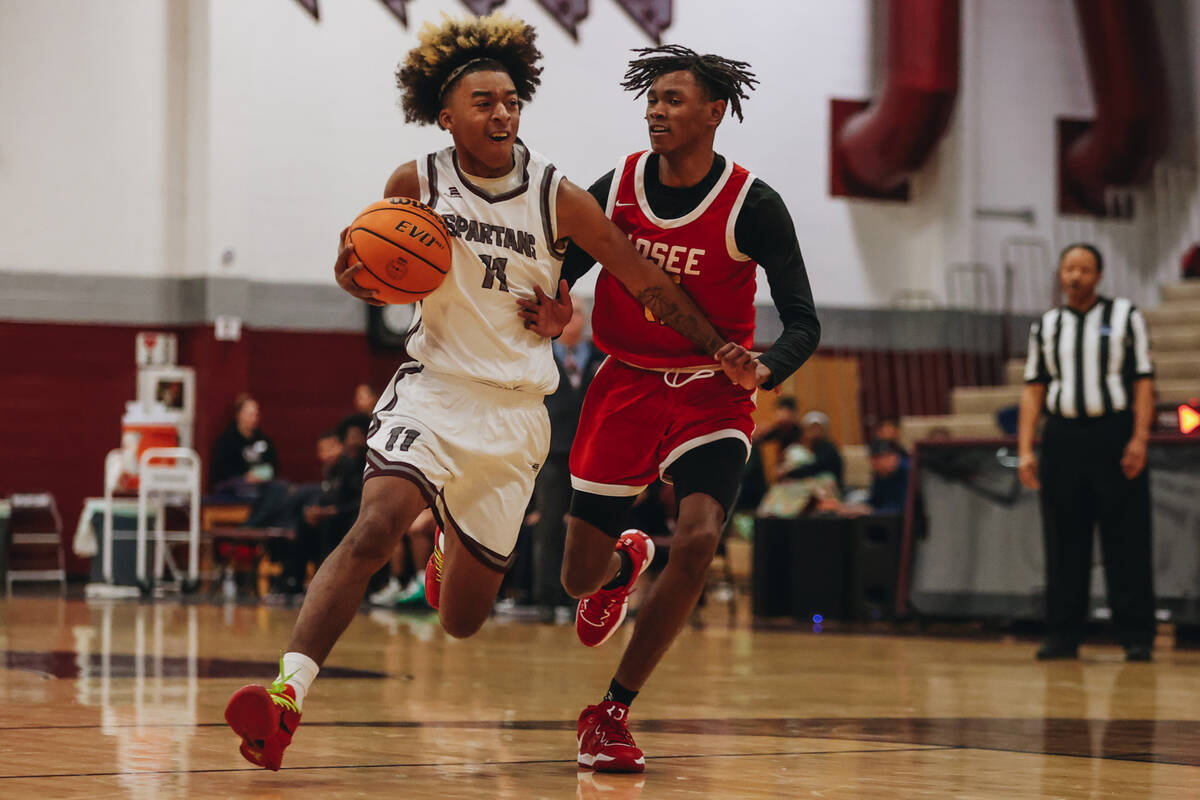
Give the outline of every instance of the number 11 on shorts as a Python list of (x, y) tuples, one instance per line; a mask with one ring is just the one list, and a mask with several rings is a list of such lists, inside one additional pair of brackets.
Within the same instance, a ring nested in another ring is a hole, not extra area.
[(420, 431), (410, 428), (406, 428), (401, 426), (393, 429), (390, 433), (385, 448), (388, 452), (392, 451), (398, 440), (403, 437), (398, 448), (400, 452), (404, 452), (408, 451), (414, 442), (420, 436)]

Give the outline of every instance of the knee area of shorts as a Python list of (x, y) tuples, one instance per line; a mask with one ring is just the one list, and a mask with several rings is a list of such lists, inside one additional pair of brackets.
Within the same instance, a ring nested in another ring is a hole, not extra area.
[(626, 527), (636, 496), (623, 497), (602, 495), (576, 490), (572, 494), (569, 512), (571, 517), (611, 537), (615, 540)]

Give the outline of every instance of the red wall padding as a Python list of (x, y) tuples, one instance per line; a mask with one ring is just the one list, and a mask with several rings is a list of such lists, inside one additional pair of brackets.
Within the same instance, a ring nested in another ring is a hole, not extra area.
[[(169, 327), (0, 322), (0, 496), (27, 491), (53, 492), (64, 520), (66, 542), (71, 542), (84, 498), (102, 495), (102, 466), (105, 453), (118, 446), (124, 403), (135, 398), (134, 339), (138, 330), (172, 330), (179, 335), (179, 363), (197, 369), (196, 447), (207, 465), (212, 442), (231, 420), (233, 398), (247, 390), (261, 402), (263, 428), (277, 446), (282, 476), (302, 483), (318, 479), (314, 439), (351, 411), (354, 386), (365, 379), (381, 390), (398, 365), (400, 355), (371, 349), (364, 334), (245, 329), (239, 342), (217, 342), (211, 326)], [(998, 383), (1003, 380), (1001, 357), (933, 351), (906, 353), (822, 348), (823, 354), (859, 357), (863, 422), (883, 416), (947, 413), (951, 386)], [(69, 566), (74, 573), (86, 572), (86, 562), (72, 558)]]
[[(395, 353), (373, 351), (363, 334), (244, 329), (239, 342), (216, 342), (211, 326), (186, 327), (52, 324), (0, 322), (0, 496), (29, 491), (52, 491), (63, 517), (65, 539), (70, 544), (85, 497), (103, 495), (102, 471), (105, 454), (120, 444), (120, 422), (125, 403), (136, 397), (135, 334), (142, 330), (171, 330), (179, 335), (179, 363), (197, 369), (197, 414), (194, 442), (206, 464), (213, 440), (231, 420), (233, 397), (246, 390), (257, 397), (262, 408), (263, 429), (277, 444), (282, 476), (298, 481), (316, 481), (315, 438), (351, 411), (354, 385), (367, 380), (380, 390), (400, 360)], [(69, 566), (73, 573), (85, 572), (88, 564), (72, 557)]]

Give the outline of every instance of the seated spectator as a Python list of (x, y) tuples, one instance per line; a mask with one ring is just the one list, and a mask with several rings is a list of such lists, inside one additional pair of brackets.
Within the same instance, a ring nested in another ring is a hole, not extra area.
[(336, 430), (328, 430), (318, 438), (317, 447), (317, 456), (322, 475), (323, 477), (343, 453), (342, 438)]
[[(835, 444), (830, 440), (829, 429), (830, 422), (828, 416), (822, 412), (814, 410), (805, 414), (801, 421), (800, 436), (798, 441), (785, 450), (777, 476), (779, 480), (793, 480), (811, 477), (825, 473), (832, 475), (840, 492), (843, 487), (844, 468), (842, 459)], [(803, 452), (795, 452), (798, 448)]]
[(1017, 434), (1019, 415), (1019, 406), (1015, 405), (1011, 405), (998, 409), (995, 413), (995, 417), (997, 426), (1005, 435), (1014, 436)]
[(278, 470), (277, 456), (273, 443), (259, 428), (260, 410), (257, 401), (248, 394), (241, 394), (235, 402), (234, 419), (214, 444), (210, 461), (209, 487), (212, 493), (227, 493), (250, 500), (258, 496), (260, 486), (274, 479)]
[(901, 428), (898, 419), (894, 417), (883, 417), (878, 420), (873, 427), (871, 438), (871, 442), (883, 441), (892, 443), (898, 450), (905, 465), (908, 465), (910, 458), (909, 454), (903, 445), (901, 437)]
[(360, 506), (366, 457), (366, 443), (369, 418), (364, 415), (350, 415), (339, 424), (338, 431), (342, 446), (342, 452), (326, 471), (317, 502), (303, 508), (300, 519), (296, 524), (296, 547), (292, 548), (292, 559), (286, 567), (281, 590), (289, 594), (298, 594), (302, 587), (308, 561), (318, 566), (340, 542), (356, 520)]
[(936, 426), (928, 431), (925, 437), (926, 441), (949, 441), (953, 439), (953, 435), (949, 428), (942, 426)]
[(907, 501), (909, 466), (902, 449), (892, 441), (878, 440), (871, 444), (869, 449), (872, 477), (869, 495), (866, 503), (823, 502), (819, 507), (821, 511), (832, 512), (845, 517), (863, 516), (873, 514), (904, 513)]
[(289, 509), (282, 515), (283, 519), (279, 527), (293, 528), (300, 518), (305, 508), (319, 504), (323, 483), (327, 479), (334, 465), (344, 452), (341, 435), (335, 430), (328, 430), (318, 438), (316, 454), (322, 483), (314, 483), (290, 486), (288, 503)]
[(778, 444), (781, 451), (800, 439), (801, 427), (798, 417), (796, 400), (788, 395), (779, 398), (776, 404), (775, 415), (771, 422), (754, 433), (754, 443), (774, 442)]
[(754, 431), (752, 445), (743, 473), (742, 480), (735, 506), (737, 510), (749, 510), (758, 508), (769, 489), (768, 476), (778, 474), (778, 464), (787, 448), (800, 438), (800, 429), (795, 398), (788, 396), (778, 398), (773, 419)]
[(301, 521), (305, 509), (320, 504), (324, 485), (328, 482), (331, 470), (343, 453), (341, 437), (336, 431), (327, 431), (318, 438), (316, 451), (322, 483), (293, 486), (288, 494), (285, 506), (278, 515), (281, 521), (286, 520), (286, 525), (278, 525), (293, 530), (295, 537), (293, 541), (273, 540), (270, 544), (270, 559), (283, 565), (282, 573), (272, 580), (271, 594), (296, 595), (303, 586), (307, 565), (310, 561), (319, 563), (319, 533), (312, 527)]
[(872, 473), (872, 479), (868, 504), (874, 513), (902, 512), (906, 504), (909, 474), (909, 466), (904, 450), (895, 442), (885, 440), (872, 443), (869, 451)]
[(801, 421), (799, 440), (783, 450), (776, 472), (776, 481), (766, 492), (757, 508), (757, 515), (767, 517), (795, 517), (817, 510), (822, 503), (837, 501), (842, 489), (844, 469), (842, 459), (836, 447), (828, 438), (829, 418), (821, 411), (810, 411)]
[(304, 520), (311, 525), (325, 524), (322, 558), (334, 549), (354, 523), (360, 506), (366, 457), (367, 432), (371, 422), (366, 414), (355, 414), (343, 419), (337, 428), (344, 450), (331, 467), (327, 480), (322, 485), (321, 504), (305, 508)]
[(378, 401), (379, 395), (369, 383), (364, 382), (357, 385), (355, 388), (353, 405), (355, 413), (368, 415), (372, 414)]

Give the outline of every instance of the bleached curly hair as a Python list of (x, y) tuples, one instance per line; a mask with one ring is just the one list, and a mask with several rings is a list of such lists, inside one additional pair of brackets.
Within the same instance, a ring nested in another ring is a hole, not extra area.
[(536, 31), (524, 21), (496, 12), (486, 16), (456, 20), (444, 14), (440, 25), (428, 21), (418, 33), (419, 45), (410, 51), (396, 70), (396, 84), (402, 91), (401, 103), (406, 121), (427, 124), (437, 123), (445, 95), (464, 75), (483, 70), (503, 70), (510, 76), (521, 101), (528, 102), (539, 84), (542, 68), (536, 65), (543, 56), (535, 45)]

